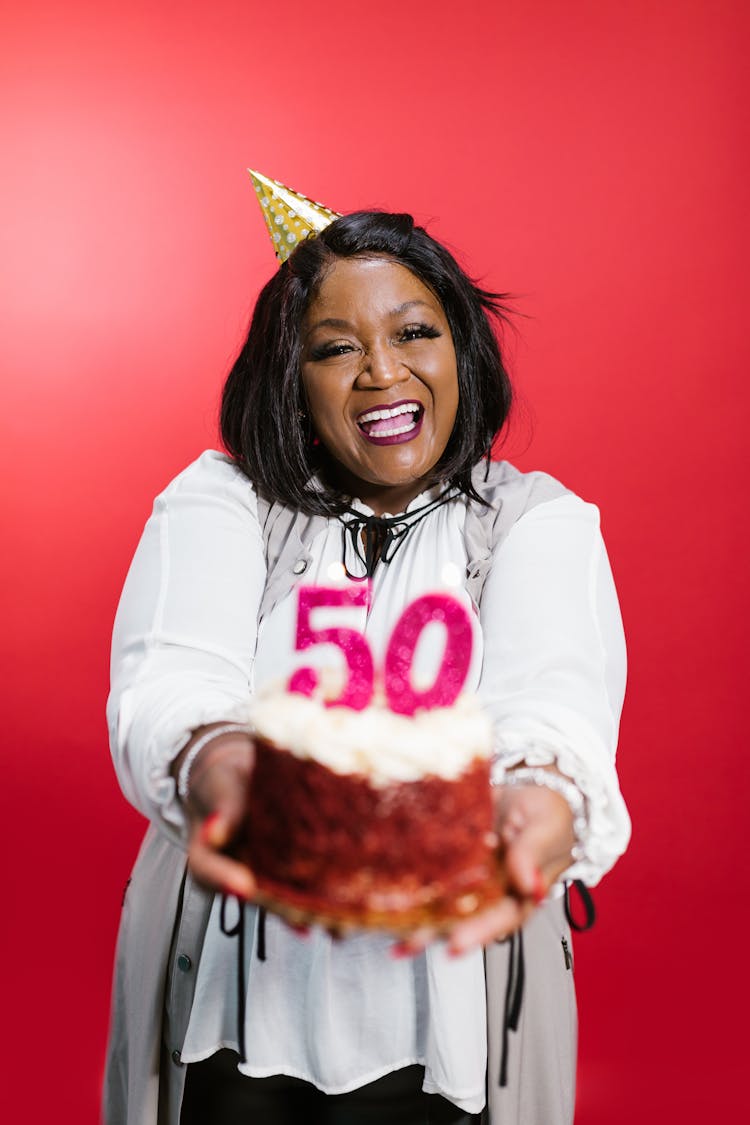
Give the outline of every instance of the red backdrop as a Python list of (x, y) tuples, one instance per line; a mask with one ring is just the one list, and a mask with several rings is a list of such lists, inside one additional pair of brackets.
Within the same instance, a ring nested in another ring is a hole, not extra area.
[(721, 1119), (739, 1108), (747, 929), (743, 849), (748, 774), (740, 707), (744, 683), (747, 525), (742, 491), (747, 358), (747, 208), (740, 196), (745, 160), (747, 21), (741, 2), (545, 2), (380, 0), (372, 15), (350, 3), (144, 2), (30, 0), (4, 17), (3, 52), (2, 418), (4, 716), (4, 830), (3, 1019), (6, 1119), (95, 1122), (107, 1022), (110, 969), (121, 891), (144, 825), (119, 795), (110, 766), (103, 715), (111, 624), (122, 580), (154, 494), (201, 449), (215, 444), (219, 388), (259, 287), (275, 264), (244, 168), (247, 163), (343, 211), (370, 205), (411, 210), (490, 287), (513, 290), (524, 315), (512, 359), (523, 401), (509, 451), (522, 468), (545, 468), (600, 506), (629, 636), (630, 680), (621, 740), (621, 775), (636, 829), (630, 851), (599, 891), (600, 923), (577, 944), (582, 1029), (578, 1123)]

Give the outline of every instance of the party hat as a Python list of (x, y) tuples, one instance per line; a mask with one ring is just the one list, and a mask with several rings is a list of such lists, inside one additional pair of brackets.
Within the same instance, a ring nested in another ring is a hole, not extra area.
[(248, 169), (278, 258), (282, 263), (288, 258), (300, 241), (321, 231), (340, 215), (296, 192), (277, 181), (273, 181), (256, 171)]

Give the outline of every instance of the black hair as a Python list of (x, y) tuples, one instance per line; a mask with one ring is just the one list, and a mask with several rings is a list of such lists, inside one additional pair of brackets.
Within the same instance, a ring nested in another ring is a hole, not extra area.
[[(434, 472), (434, 482), (445, 479), (473, 499), (479, 499), (471, 483), (471, 471), (490, 451), (492, 442), (508, 416), (512, 399), (511, 385), (490, 318), (507, 320), (506, 295), (492, 293), (474, 284), (446, 248), (434, 239), (408, 215), (363, 210), (336, 219), (317, 236), (301, 242), (259, 294), (246, 340), (224, 386), (221, 408), (221, 433), (226, 448), (262, 495), (309, 513), (333, 514), (342, 511), (347, 501), (330, 483), (328, 454), (311, 432), (300, 375), (302, 321), (328, 269), (339, 259), (382, 254), (407, 268), (439, 299), (451, 330), (457, 361), (459, 400), (454, 428)], [(324, 481), (323, 490), (313, 484), (311, 478), (318, 473)]]

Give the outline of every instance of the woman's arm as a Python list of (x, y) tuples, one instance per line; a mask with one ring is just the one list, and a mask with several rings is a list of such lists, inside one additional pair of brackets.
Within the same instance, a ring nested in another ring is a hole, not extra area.
[(178, 798), (172, 763), (199, 729), (218, 722), (244, 722), (247, 718), (257, 631), (257, 619), (266, 573), (263, 542), (253, 490), (244, 476), (221, 454), (208, 452), (179, 475), (157, 499), (128, 574), (115, 621), (111, 669), (111, 691), (107, 707), (112, 752), (120, 783), (126, 798), (173, 837), (186, 843), (189, 828)]
[(571, 494), (537, 506), (516, 523), (495, 559), (482, 593), (481, 614), (485, 648), (480, 694), (494, 721), (497, 757), (508, 768), (522, 764), (553, 767), (575, 782), (586, 799), (589, 826), (578, 861), (565, 872), (594, 885), (624, 851), (630, 836), (630, 823), (620, 791), (615, 766), (618, 729), (625, 687), (626, 654), (618, 602), (600, 530), (598, 509)]

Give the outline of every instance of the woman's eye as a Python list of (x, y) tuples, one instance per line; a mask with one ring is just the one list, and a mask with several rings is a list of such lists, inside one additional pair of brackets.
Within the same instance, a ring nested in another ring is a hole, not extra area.
[(407, 325), (401, 332), (400, 337), (403, 342), (408, 342), (423, 338), (436, 338), (440, 336), (439, 330), (433, 326), (426, 324)]
[(344, 342), (330, 343), (322, 344), (312, 349), (311, 354), (312, 360), (321, 360), (346, 354), (354, 350), (353, 344)]

